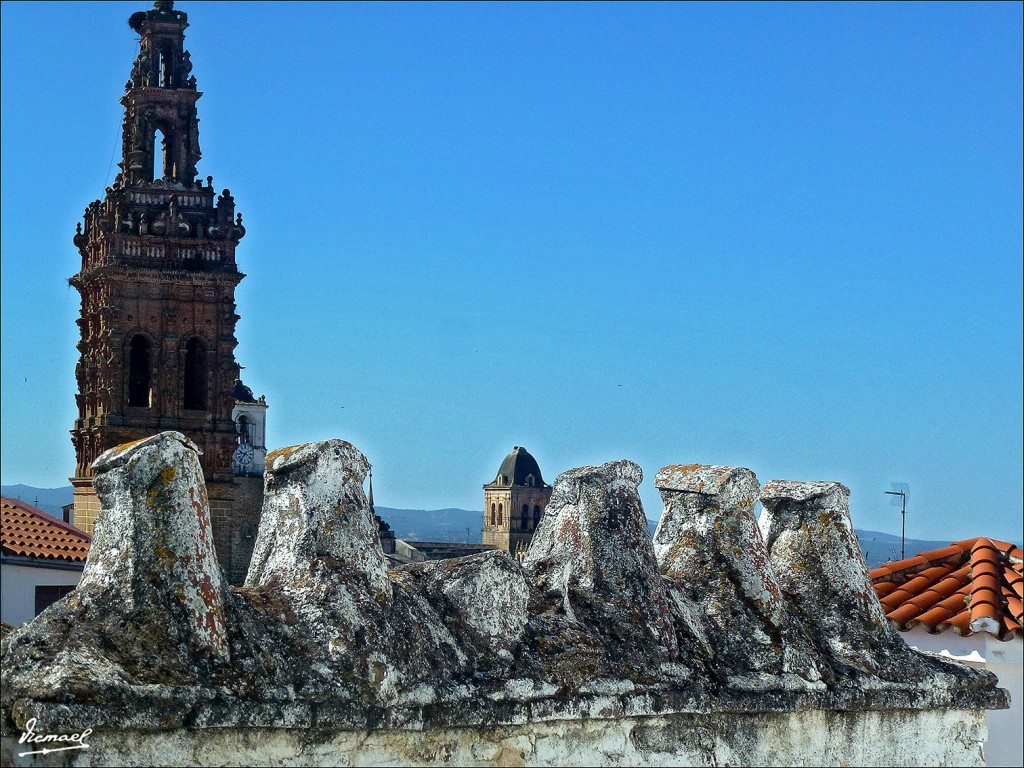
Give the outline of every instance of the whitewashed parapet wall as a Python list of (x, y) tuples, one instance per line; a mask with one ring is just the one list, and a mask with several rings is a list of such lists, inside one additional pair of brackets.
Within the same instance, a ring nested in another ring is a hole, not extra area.
[[(88, 748), (42, 756), (46, 764), (108, 765), (359, 764), (971, 765), (981, 763), (985, 709), (1007, 706), (991, 675), (907, 648), (881, 615), (850, 523), (846, 488), (837, 483), (770, 482), (762, 490), (750, 469), (695, 465), (665, 467), (655, 479), (666, 507), (652, 544), (638, 493), (642, 470), (628, 460), (570, 470), (557, 477), (547, 512), (521, 565), (500, 551), (389, 570), (362, 486), (369, 462), (353, 445), (337, 439), (282, 449), (268, 455), (262, 523), (245, 586), (229, 588), (216, 562), (197, 447), (180, 434), (168, 432), (106, 452), (96, 463), (96, 486), (103, 510), (80, 588), (4, 639), (0, 721), (3, 764), (33, 764), (18, 739), (31, 720), (36, 733), (65, 734), (92, 728)], [(759, 524), (752, 511), (759, 498), (766, 509)]]

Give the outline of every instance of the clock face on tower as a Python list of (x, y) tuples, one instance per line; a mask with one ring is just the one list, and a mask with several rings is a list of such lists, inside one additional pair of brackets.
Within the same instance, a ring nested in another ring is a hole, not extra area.
[(253, 463), (254, 457), (254, 449), (249, 443), (243, 443), (238, 446), (234, 454), (234, 459), (240, 466), (247, 466)]

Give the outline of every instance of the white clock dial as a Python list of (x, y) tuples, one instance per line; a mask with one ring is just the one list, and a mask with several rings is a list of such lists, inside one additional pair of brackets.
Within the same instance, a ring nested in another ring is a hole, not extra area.
[(252, 446), (244, 442), (243, 444), (239, 445), (235, 452), (235, 459), (237, 463), (244, 466), (252, 463), (254, 459), (254, 450)]

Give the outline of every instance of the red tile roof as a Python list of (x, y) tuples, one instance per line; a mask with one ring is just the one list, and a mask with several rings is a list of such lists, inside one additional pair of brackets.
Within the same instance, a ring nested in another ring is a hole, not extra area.
[(885, 564), (870, 571), (872, 582), (889, 619), (897, 629), (904, 631), (921, 624), (934, 634), (951, 626), (956, 634), (965, 635), (983, 631), (1005, 640), (1024, 636), (1022, 600), (1024, 553), (1019, 546), (983, 537), (977, 537), (954, 543), (947, 547), (921, 553), (913, 557)]
[(91, 536), (53, 516), (25, 502), (0, 496), (0, 542), (5, 555), (77, 562), (85, 562), (91, 541)]

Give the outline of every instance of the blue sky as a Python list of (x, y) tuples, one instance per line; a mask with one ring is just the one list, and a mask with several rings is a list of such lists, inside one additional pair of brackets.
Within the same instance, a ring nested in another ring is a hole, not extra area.
[[(983, 535), (1022, 539), (1022, 4), (485, 4), (423, 5), (178, 2), (192, 23), (186, 35), (200, 89), (201, 174), (232, 190), (249, 232), (239, 248), (239, 358), (246, 382), (270, 401), (268, 443), (273, 447), (336, 436), (353, 441), (372, 460), (377, 503), (396, 508), (477, 507), (503, 456), (516, 444), (535, 453), (548, 480), (569, 467), (627, 457), (644, 467), (643, 501), (649, 518), (661, 512), (652, 477), (664, 464), (700, 462), (747, 466), (769, 479), (839, 480), (849, 487), (856, 526), (898, 532), (899, 515), (883, 493), (894, 479), (910, 483), (908, 536), (938, 539)], [(82, 211), (117, 173), (123, 86), (138, 48), (126, 19), (147, 2), (2, 5), (2, 480), (42, 486), (64, 485), (75, 464), (67, 431), (73, 426), (78, 295), (65, 281), (79, 266), (71, 238)]]

